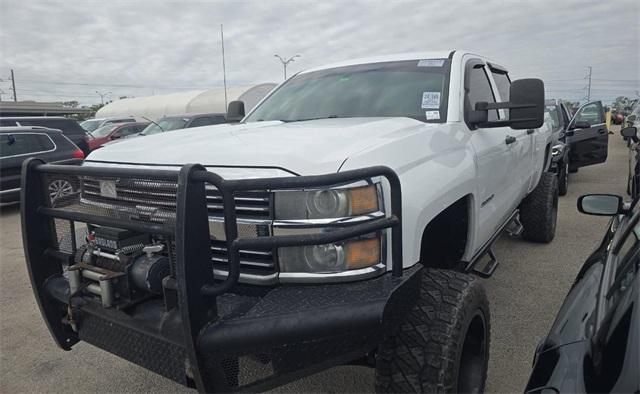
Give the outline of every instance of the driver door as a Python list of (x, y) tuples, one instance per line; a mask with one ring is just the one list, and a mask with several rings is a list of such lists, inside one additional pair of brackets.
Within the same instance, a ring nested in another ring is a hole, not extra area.
[(608, 133), (602, 103), (599, 101), (594, 101), (581, 106), (570, 121), (566, 132), (567, 142), (570, 146), (570, 169), (576, 169), (582, 167), (605, 162), (607, 157), (608, 149)]

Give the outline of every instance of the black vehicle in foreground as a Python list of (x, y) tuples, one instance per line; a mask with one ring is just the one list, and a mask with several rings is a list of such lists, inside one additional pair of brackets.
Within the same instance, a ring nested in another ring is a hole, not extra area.
[(619, 392), (640, 393), (640, 278), (640, 205), (637, 200), (625, 204), (620, 196), (602, 194), (584, 195), (578, 199), (578, 210), (582, 213), (612, 217), (600, 246), (591, 255), (584, 264), (562, 306), (548, 335), (538, 346), (534, 360), (534, 368), (525, 391), (531, 393), (587, 393)]
[[(21, 169), (24, 161), (33, 157), (37, 157), (49, 162), (63, 161), (71, 159), (84, 159), (84, 153), (64, 135), (58, 130), (49, 129), (38, 127), (0, 127), (0, 205), (20, 201), (21, 181)], [(76, 191), (73, 186), (64, 176), (50, 181), (48, 185), (48, 193), (53, 201), (63, 195)]]
[(37, 126), (50, 129), (56, 129), (62, 131), (62, 133), (78, 147), (82, 150), (86, 157), (90, 151), (88, 142), (90, 138), (85, 131), (76, 120), (63, 117), (31, 116), (33, 117), (0, 117), (0, 126), (10, 127), (13, 126)]
[(559, 195), (566, 195), (569, 184), (569, 173), (578, 171), (578, 168), (590, 165), (606, 162), (608, 147), (608, 138), (604, 111), (600, 101), (589, 102), (580, 107), (572, 117), (566, 105), (560, 100), (553, 99), (545, 101), (545, 112), (550, 116), (551, 124), (554, 134), (554, 142), (552, 148), (552, 161), (550, 170), (558, 175), (559, 187)]

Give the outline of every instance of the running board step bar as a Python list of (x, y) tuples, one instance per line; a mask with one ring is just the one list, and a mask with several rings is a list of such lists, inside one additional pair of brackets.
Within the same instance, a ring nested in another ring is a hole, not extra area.
[(472, 267), (472, 272), (483, 278), (487, 278), (491, 277), (499, 264), (495, 255), (491, 248), (489, 248), (484, 256), (488, 256), (488, 261), (484, 264), (482, 268), (478, 268), (482, 259), (478, 259)]
[[(517, 234), (519, 235), (524, 228), (519, 220), (519, 210), (516, 209), (498, 229), (476, 254), (468, 261), (462, 261), (463, 270), (461, 271), (468, 273), (474, 273), (484, 278), (490, 277), (495, 271), (499, 263), (491, 248), (494, 243), (501, 233), (506, 230), (510, 235)], [(480, 270), (476, 268), (486, 255), (489, 259)]]

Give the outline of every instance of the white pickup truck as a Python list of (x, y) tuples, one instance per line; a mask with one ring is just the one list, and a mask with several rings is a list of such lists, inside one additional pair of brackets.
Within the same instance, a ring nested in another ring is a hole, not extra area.
[[(245, 117), (242, 102), (230, 102), (228, 117), (241, 122), (182, 130), (125, 142), (94, 151), (81, 166), (46, 164), (33, 159), (24, 165), (22, 202), (25, 248), (34, 291), (53, 336), (63, 349), (83, 340), (203, 392), (266, 389), (337, 364), (357, 363), (376, 367), (376, 390), (388, 392), (433, 391), (483, 391), (486, 378), (490, 330), (488, 300), (474, 273), (488, 278), (498, 265), (490, 245), (505, 228), (531, 241), (548, 242), (554, 238), (558, 192), (557, 177), (546, 172), (550, 159), (551, 128), (543, 124), (544, 86), (537, 78), (511, 81), (505, 67), (467, 51), (404, 54), (355, 60), (300, 72), (275, 89)], [(41, 180), (63, 174), (75, 190), (71, 195), (49, 199)], [(88, 234), (80, 239), (71, 235), (83, 231)]]

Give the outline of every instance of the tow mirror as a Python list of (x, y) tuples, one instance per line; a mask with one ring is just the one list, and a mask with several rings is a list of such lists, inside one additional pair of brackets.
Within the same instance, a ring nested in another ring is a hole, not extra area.
[(637, 141), (638, 140), (637, 135), (637, 127), (628, 127), (621, 129), (621, 131), (620, 132), (624, 139), (631, 139), (635, 141)]
[(623, 212), (623, 201), (622, 196), (606, 194), (590, 194), (579, 197), (577, 204), (578, 211), (585, 214), (601, 216), (612, 216)]
[[(539, 79), (521, 79), (512, 82), (510, 86), (510, 102), (497, 103), (477, 102), (475, 105), (475, 111), (470, 111), (469, 117), (469, 123), (482, 127), (498, 127), (509, 126), (513, 129), (535, 129), (541, 127), (544, 122), (544, 110), (545, 106), (544, 91), (544, 83)], [(497, 109), (509, 109), (509, 120), (493, 121), (487, 121), (487, 115), (489, 110), (494, 110)]]
[(542, 80), (530, 78), (513, 81), (510, 86), (509, 117), (510, 125), (512, 129), (533, 129), (541, 127), (544, 121), (545, 96), (544, 95), (544, 84)]
[(231, 101), (228, 106), (227, 117), (226, 115), (227, 122), (232, 123), (240, 122), (244, 118), (245, 114), (245, 107), (243, 101)]

